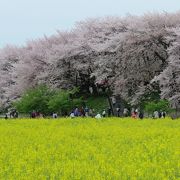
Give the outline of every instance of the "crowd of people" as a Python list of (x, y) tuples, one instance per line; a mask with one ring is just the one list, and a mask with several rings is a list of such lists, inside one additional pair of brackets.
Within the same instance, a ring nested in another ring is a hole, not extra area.
[(19, 116), (19, 114), (17, 110), (16, 109), (12, 109), (7, 113), (5, 115), (5, 119), (12, 118), (18, 118)]
[(165, 118), (166, 116), (166, 112), (162, 111), (154, 111), (153, 116), (154, 119), (161, 118)]
[[(134, 119), (138, 119), (136, 118), (142, 119), (144, 118), (144, 114), (142, 110), (132, 108), (131, 110), (127, 108), (124, 108), (123, 111), (119, 108), (117, 108), (113, 111), (115, 111), (114, 113), (111, 108), (107, 108), (107, 110), (105, 109), (100, 112), (96, 112), (95, 109), (84, 106), (86, 107), (75, 107), (68, 115), (67, 111), (63, 116), (72, 118), (79, 117), (90, 117), (98, 119), (105, 117), (117, 116), (118, 117), (131, 117)], [(19, 114), (18, 114), (17, 110), (14, 109), (7, 113), (6, 112), (5, 119), (12, 118), (18, 118)], [(166, 116), (166, 112), (162, 111), (154, 111), (153, 115), (151, 116), (155, 119), (160, 118), (165, 118)], [(33, 110), (34, 111), (30, 112), (30, 118), (44, 118), (45, 116), (41, 113), (37, 111)], [(58, 113), (54, 112), (51, 115), (52, 118), (58, 118)]]
[(87, 107), (87, 105), (85, 108), (83, 107), (80, 108), (76, 107), (71, 111), (70, 116), (72, 118), (80, 116), (81, 117), (95, 117), (95, 110)]
[(97, 114), (94, 109), (88, 108), (87, 105), (84, 109), (83, 107), (79, 108), (77, 107), (71, 111), (70, 116), (71, 118), (80, 117), (93, 117), (97, 119), (105, 117), (117, 116), (118, 117), (129, 117), (131, 116), (133, 118), (138, 118), (142, 119), (144, 118), (144, 114), (141, 110), (139, 113), (138, 109), (134, 110), (133, 108), (131, 112), (126, 108), (124, 108), (123, 113), (121, 113), (121, 109), (120, 108), (116, 108), (114, 113), (113, 115), (112, 110), (111, 108), (105, 109), (100, 113), (101, 112), (97, 112)]
[[(134, 118), (138, 118), (143, 119), (144, 118), (144, 114), (143, 111), (140, 111), (137, 109), (134, 110), (133, 108), (131, 112), (131, 117)], [(152, 117), (153, 119), (164, 118), (166, 117), (166, 112), (164, 111), (154, 111), (152, 115)]]
[(30, 112), (30, 118), (43, 118), (45, 116), (43, 114), (38, 111), (32, 110), (34, 111)]

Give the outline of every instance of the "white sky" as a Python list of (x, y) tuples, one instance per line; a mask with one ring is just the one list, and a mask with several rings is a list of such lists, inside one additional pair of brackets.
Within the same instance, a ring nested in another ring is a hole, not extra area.
[(0, 48), (8, 44), (22, 45), (28, 40), (42, 37), (44, 34), (49, 35), (55, 33), (57, 29), (62, 30), (70, 29), (74, 24), (76, 22), (91, 17), (107, 16), (112, 15), (125, 16), (127, 13), (139, 15), (143, 14), (147, 12), (161, 12), (165, 11), (170, 12), (175, 12), (180, 10), (180, 0), (0, 0)]

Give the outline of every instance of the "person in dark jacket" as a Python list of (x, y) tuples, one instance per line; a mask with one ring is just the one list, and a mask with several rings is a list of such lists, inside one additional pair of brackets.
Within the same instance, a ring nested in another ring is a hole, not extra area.
[(139, 117), (141, 119), (145, 118), (144, 117), (144, 113), (141, 111), (140, 110)]
[(8, 117), (7, 112), (5, 115), (5, 118), (7, 121)]
[(162, 116), (162, 112), (160, 110), (158, 113), (158, 117), (161, 118)]

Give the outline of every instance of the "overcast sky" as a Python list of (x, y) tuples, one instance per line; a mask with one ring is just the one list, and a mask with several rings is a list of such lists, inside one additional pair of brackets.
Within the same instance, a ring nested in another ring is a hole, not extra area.
[(28, 40), (39, 38), (45, 34), (49, 36), (50, 35), (55, 33), (57, 29), (62, 30), (70, 29), (77, 21), (83, 20), (89, 17), (93, 17), (106, 16), (112, 15), (125, 16), (127, 13), (139, 15), (143, 14), (147, 12), (161, 12), (165, 11), (170, 12), (175, 12), (180, 10), (180, 0), (0, 0), (0, 47), (10, 44), (22, 45)]

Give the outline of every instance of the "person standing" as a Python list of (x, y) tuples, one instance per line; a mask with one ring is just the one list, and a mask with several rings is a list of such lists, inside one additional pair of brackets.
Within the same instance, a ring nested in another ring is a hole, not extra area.
[(117, 116), (118, 117), (120, 117), (120, 108), (118, 107), (116, 108)]
[(108, 117), (110, 117), (112, 113), (112, 112), (111, 108), (108, 108)]
[(141, 119), (145, 118), (144, 117), (144, 113), (141, 111), (140, 110), (139, 117)]
[(102, 113), (102, 116), (105, 117), (106, 117), (106, 113), (105, 108)]
[(57, 113), (53, 113), (52, 117), (55, 118), (57, 118)]
[(85, 112), (85, 116), (88, 117), (89, 115), (89, 108), (86, 106), (84, 110)]
[(79, 116), (84, 117), (85, 117), (85, 112), (83, 107), (81, 107), (79, 112), (80, 112)]
[(158, 118), (161, 118), (162, 116), (162, 112), (160, 110), (158, 113)]
[(8, 118), (8, 114), (6, 112), (5, 116), (5, 120), (9, 119)]
[(75, 117), (79, 116), (79, 111), (77, 107), (76, 107), (74, 111), (74, 116), (77, 116)]
[(75, 114), (73, 110), (70, 114), (70, 118), (74, 118), (75, 116)]
[(15, 111), (14, 116), (16, 118), (18, 118), (19, 114), (17, 111)]
[(133, 111), (131, 115), (132, 118), (136, 119), (137, 117), (137, 112), (135, 111)]
[(33, 109), (33, 112), (31, 114), (31, 118), (36, 118), (36, 113)]
[(166, 112), (163, 111), (162, 113), (162, 117), (165, 118), (166, 116)]
[(93, 118), (95, 115), (95, 110), (90, 108), (89, 111), (89, 116)]
[(123, 112), (123, 116), (126, 117), (128, 117), (128, 112), (129, 112), (127, 108), (124, 108)]
[(159, 118), (159, 114), (158, 111), (154, 111), (153, 116), (155, 119)]

